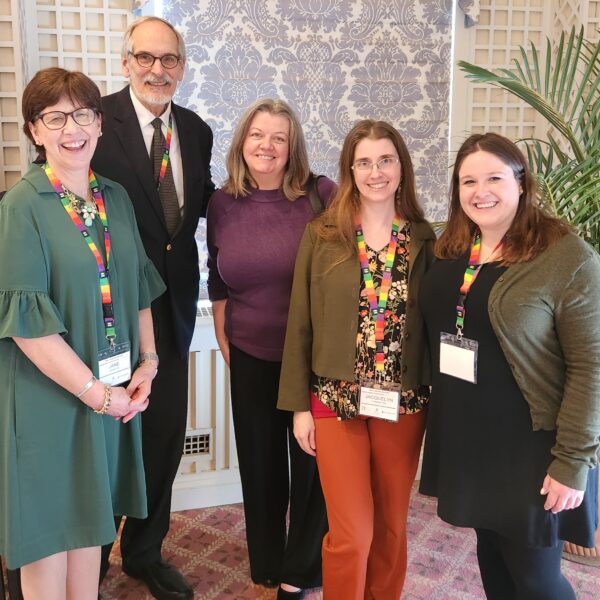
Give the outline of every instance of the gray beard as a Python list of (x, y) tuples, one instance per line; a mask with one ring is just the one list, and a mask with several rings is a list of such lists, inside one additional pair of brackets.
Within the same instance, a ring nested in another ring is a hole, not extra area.
[(169, 94), (160, 95), (156, 93), (150, 94), (141, 91), (139, 94), (139, 99), (142, 101), (152, 105), (163, 105), (167, 104), (171, 101), (173, 96)]

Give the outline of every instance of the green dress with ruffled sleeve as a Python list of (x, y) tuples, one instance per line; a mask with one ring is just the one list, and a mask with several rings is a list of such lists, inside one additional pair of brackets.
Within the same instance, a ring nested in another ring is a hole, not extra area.
[[(40, 165), (32, 165), (22, 179), (8, 192), (0, 204), (0, 553), (12, 569), (61, 551), (107, 544), (115, 538), (113, 514), (146, 517), (146, 502), (139, 415), (127, 424), (95, 413), (82, 402), (41, 373), (18, 348), (12, 337), (35, 338), (59, 333), (98, 377), (98, 352), (108, 347), (104, 329), (96, 260), (78, 229), (74, 226)], [(130, 201), (121, 185), (97, 175), (99, 186), (104, 199), (111, 238), (110, 278), (118, 343), (130, 341), (132, 370), (137, 363), (139, 344), (139, 310), (148, 307), (166, 288), (142, 246)], [(101, 253), (104, 248), (101, 224), (97, 217), (89, 231)]]

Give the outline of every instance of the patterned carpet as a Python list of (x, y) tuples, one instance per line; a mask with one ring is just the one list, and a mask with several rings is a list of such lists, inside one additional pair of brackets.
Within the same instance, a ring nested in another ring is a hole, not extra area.
[[(164, 545), (164, 556), (182, 571), (195, 587), (195, 600), (273, 600), (276, 591), (253, 585), (249, 578), (244, 533), (244, 519), (241, 504), (173, 513), (170, 533)], [(435, 501), (413, 492), (409, 522), (409, 560), (407, 580), (401, 600), (484, 600), (476, 562), (474, 537), (471, 531), (447, 526), (435, 516)], [(143, 586), (125, 576), (119, 569), (120, 559), (116, 543), (111, 560), (111, 568), (100, 590), (103, 600), (152, 600)], [(576, 589), (578, 600), (597, 600), (600, 596), (600, 569), (563, 561), (564, 572)], [(309, 600), (321, 599), (321, 590), (314, 590), (305, 597)]]

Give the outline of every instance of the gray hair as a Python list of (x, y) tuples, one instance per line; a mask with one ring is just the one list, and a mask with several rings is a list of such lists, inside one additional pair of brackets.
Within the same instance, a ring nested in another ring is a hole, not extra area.
[(133, 21), (127, 29), (124, 35), (121, 52), (122, 58), (127, 58), (129, 52), (133, 52), (133, 45), (132, 36), (135, 29), (144, 23), (149, 22), (160, 22), (167, 26), (175, 35), (177, 39), (177, 52), (179, 57), (184, 61), (186, 60), (186, 52), (185, 43), (183, 37), (171, 23), (157, 16), (143, 16)]

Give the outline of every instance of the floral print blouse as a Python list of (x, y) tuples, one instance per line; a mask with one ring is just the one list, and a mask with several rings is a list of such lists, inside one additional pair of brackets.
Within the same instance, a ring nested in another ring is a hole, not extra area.
[[(358, 400), (361, 380), (375, 380), (375, 327), (362, 277), (359, 304), (359, 318), (356, 345), (355, 381), (346, 381), (317, 376), (313, 386), (313, 391), (319, 400), (335, 413), (338, 418), (344, 420), (358, 416)], [(388, 305), (385, 313), (384, 342), (383, 346), (384, 356), (383, 381), (401, 383), (401, 365), (402, 337), (406, 316), (405, 310), (408, 293), (408, 251), (410, 239), (410, 224), (406, 223), (399, 232), (397, 250), (392, 271), (392, 282), (388, 297)], [(410, 414), (422, 410), (429, 400), (430, 386), (421, 386), (415, 390), (401, 390), (399, 414)], [(377, 252), (367, 245), (367, 255), (376, 291), (379, 294), (388, 249), (388, 245)]]

